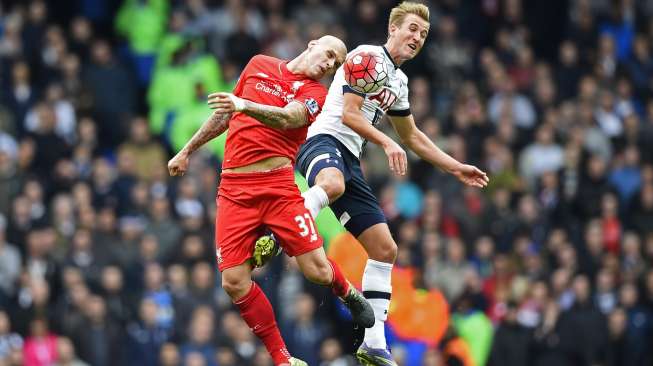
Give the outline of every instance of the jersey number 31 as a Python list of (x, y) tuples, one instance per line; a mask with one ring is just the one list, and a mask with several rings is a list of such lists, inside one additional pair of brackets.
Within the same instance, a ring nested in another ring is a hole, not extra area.
[(295, 218), (300, 230), (300, 236), (305, 237), (310, 234), (310, 242), (317, 240), (317, 233), (316, 233), (312, 218), (311, 218), (310, 214), (306, 213), (303, 216), (298, 214)]

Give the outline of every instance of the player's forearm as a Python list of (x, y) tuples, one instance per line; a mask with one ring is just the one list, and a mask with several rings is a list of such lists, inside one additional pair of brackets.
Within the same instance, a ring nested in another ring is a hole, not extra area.
[(180, 153), (190, 155), (202, 146), (209, 141), (225, 132), (228, 128), (228, 124), (231, 114), (218, 113), (214, 112), (203, 124), (201, 127), (186, 144), (180, 152)]
[(253, 118), (270, 127), (278, 129), (290, 129), (302, 127), (308, 123), (304, 106), (299, 103), (291, 103), (284, 108), (273, 106), (265, 105), (246, 100), (243, 99), (244, 107), (241, 112)]
[(422, 132), (418, 130), (408, 138), (403, 141), (406, 145), (422, 159), (439, 168), (449, 173), (456, 170), (461, 163), (443, 151)]
[(379, 146), (385, 147), (389, 143), (393, 141), (389, 137), (372, 125), (370, 123), (359, 109), (346, 110), (343, 113), (342, 122), (348, 127), (365, 139)]

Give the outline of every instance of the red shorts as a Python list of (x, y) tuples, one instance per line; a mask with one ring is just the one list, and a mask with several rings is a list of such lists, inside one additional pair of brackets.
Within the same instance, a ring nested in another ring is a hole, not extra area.
[(281, 246), (288, 255), (295, 256), (306, 253), (322, 246), (322, 239), (317, 233), (315, 223), (309, 212), (304, 206), (304, 199), (295, 183), (293, 169), (289, 167), (274, 170), (270, 172), (238, 173), (223, 173), (218, 191), (216, 222), (216, 253), (219, 271), (245, 263), (252, 256), (255, 242), (264, 232), (267, 227), (274, 233)]

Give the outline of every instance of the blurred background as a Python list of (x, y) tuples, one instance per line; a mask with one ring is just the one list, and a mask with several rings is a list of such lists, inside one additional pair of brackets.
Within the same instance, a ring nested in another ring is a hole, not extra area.
[[(223, 146), (219, 139), (194, 156), (187, 176), (171, 179), (165, 164), (210, 114), (204, 102), (209, 91), (229, 91), (249, 58), (260, 52), (289, 60), (303, 50), (309, 40), (330, 33), (344, 39), (350, 50), (362, 43), (384, 44), (389, 11), (397, 2), (388, 0), (91, 0), (1, 1), (0, 13), (0, 365), (186, 365), (190, 366), (271, 365), (270, 360), (222, 291), (214, 260), (214, 205)], [(653, 362), (653, 1), (643, 0), (430, 0), (431, 32), (421, 54), (401, 67), (410, 77), (411, 109), (420, 128), (443, 149), (459, 160), (478, 165), (492, 178), (486, 190), (471, 189), (411, 155), (408, 177), (391, 177), (383, 151), (370, 145), (363, 162), (365, 172), (381, 203), (399, 247), (396, 274), (410, 273), (410, 297), (440, 299), (435, 321), (441, 333), (430, 338), (390, 325), (387, 333), (400, 366), (460, 365), (565, 365), (644, 366)], [(327, 290), (306, 283), (293, 262), (283, 255), (256, 274), (273, 305), (290, 352), (315, 366), (350, 366), (361, 335)]]

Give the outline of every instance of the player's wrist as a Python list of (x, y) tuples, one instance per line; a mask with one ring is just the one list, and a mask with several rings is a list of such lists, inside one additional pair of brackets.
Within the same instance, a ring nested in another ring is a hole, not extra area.
[(229, 95), (229, 96), (231, 100), (234, 105), (234, 108), (235, 112), (243, 112), (246, 108), (246, 101), (232, 94)]
[(383, 149), (387, 149), (395, 145), (396, 143), (391, 139), (386, 136), (385, 135), (381, 142), (381, 146)]
[(176, 155), (178, 158), (183, 159), (189, 158), (191, 154), (192, 153), (188, 147), (185, 147), (176, 154)]
[(449, 164), (447, 165), (449, 166), (445, 166), (445, 171), (446, 171), (451, 174), (461, 171), (464, 164), (455, 160)]

